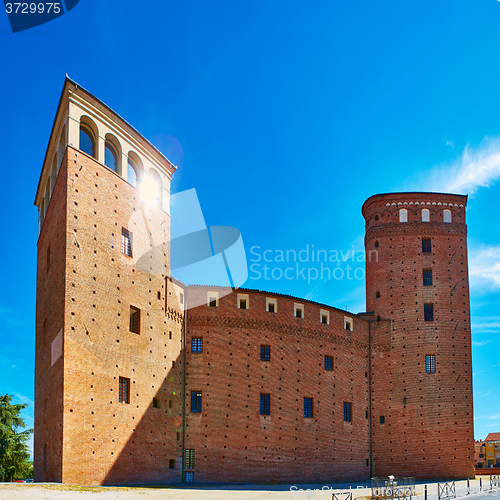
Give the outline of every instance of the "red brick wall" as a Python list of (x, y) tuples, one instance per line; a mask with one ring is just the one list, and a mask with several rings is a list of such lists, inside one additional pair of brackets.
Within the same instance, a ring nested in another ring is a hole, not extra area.
[[(367, 308), (382, 320), (374, 325), (374, 347), (372, 357), (372, 409), (374, 464), (374, 475), (385, 476), (389, 474), (414, 476), (418, 478), (461, 478), (474, 476), (471, 350), (465, 213), (466, 196), (420, 193), (396, 193), (371, 197), (363, 205), (363, 214), (366, 220), (366, 234), (365, 243), (367, 251), (378, 250), (378, 254), (367, 260), (366, 273)], [(436, 374), (426, 374), (425, 357), (428, 353), (436, 356)], [(424, 322), (423, 303), (434, 303), (434, 322)], [(433, 286), (423, 286), (422, 269), (432, 269)], [(432, 254), (422, 253), (422, 237), (432, 238)], [(443, 223), (442, 212), (444, 208), (452, 210), (452, 223)], [(399, 208), (408, 209), (408, 223), (399, 223)], [(420, 212), (423, 207), (430, 209), (430, 222), (422, 222)], [(386, 424), (379, 424), (382, 414)]]
[[(330, 325), (320, 323), (320, 305), (283, 296), (240, 290), (249, 295), (249, 310), (237, 309), (237, 293), (232, 293), (220, 298), (218, 307), (199, 306), (188, 311), (187, 342), (187, 363), (186, 448), (195, 450), (194, 482), (323, 482), (337, 480), (358, 480), (367, 477), (369, 468), (365, 462), (369, 456), (367, 411), (368, 407), (367, 350), (367, 322), (354, 316), (354, 331), (344, 331), (344, 312), (323, 306), (330, 311)], [(202, 413), (190, 413), (190, 391), (202, 391)], [(260, 393), (271, 394), (271, 416), (260, 416)], [(207, 288), (189, 287), (188, 301), (205, 300)], [(313, 418), (304, 418), (303, 397), (313, 397)], [(191, 354), (192, 337), (202, 337), (204, 345), (202, 354)], [(266, 312), (266, 296), (278, 298), (278, 313)], [(353, 420), (349, 423), (343, 420), (343, 402), (352, 402)], [(260, 345), (268, 345), (271, 349), (271, 362), (260, 361)], [(305, 315), (303, 319), (294, 318), (294, 302), (305, 304)], [(334, 356), (334, 371), (325, 371), (324, 355)]]
[[(35, 390), (34, 472), (35, 481), (61, 481), (62, 477), (63, 395), (63, 357), (60, 357), (51, 367), (51, 344), (64, 326), (66, 250), (65, 243), (67, 202), (66, 197), (67, 174), (66, 165), (66, 157), (64, 157), (39, 238), (37, 248), (37, 293), (36, 316)], [(50, 263), (47, 258), (48, 251), (50, 255)]]
[[(151, 235), (165, 235), (165, 241), (169, 241), (170, 216), (157, 208), (150, 213), (145, 209), (137, 191), (116, 174), (81, 152), (68, 147), (68, 173), (67, 192), (60, 195), (67, 198), (67, 228), (59, 230), (56, 238), (62, 254), (66, 253), (66, 269), (62, 268), (58, 280), (63, 288), (66, 273), (64, 348), (64, 398), (58, 392), (54, 397), (63, 410), (64, 428), (62, 447), (62, 476), (56, 478), (66, 483), (97, 484), (166, 483), (180, 481), (181, 440), (177, 438), (180, 428), (182, 377), (182, 360), (178, 360), (182, 346), (181, 337), (182, 319), (175, 296), (169, 298), (169, 311), (165, 311), (166, 277), (169, 271), (169, 248), (149, 241)], [(128, 228), (133, 234), (134, 259), (121, 253), (121, 227)], [(119, 377), (130, 378), (130, 404), (118, 403)], [(139, 335), (129, 332), (130, 304), (141, 310)], [(53, 381), (49, 378), (36, 390), (42, 392), (50, 387)], [(152, 408), (153, 397), (158, 398), (159, 408)], [(177, 460), (175, 468), (169, 469), (169, 459)], [(146, 254), (138, 260), (141, 243)], [(46, 299), (45, 294), (39, 293), (39, 305)], [(44, 226), (55, 226), (47, 219)], [(148, 228), (141, 236), (140, 227)]]

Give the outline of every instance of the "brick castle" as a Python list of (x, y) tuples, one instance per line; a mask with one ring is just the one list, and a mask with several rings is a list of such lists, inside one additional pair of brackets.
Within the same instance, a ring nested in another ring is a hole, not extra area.
[[(396, 193), (371, 196), (364, 202), (367, 313), (355, 314), (315, 302), (269, 292), (184, 285), (170, 275), (170, 181), (176, 167), (130, 125), (94, 96), (66, 77), (50, 138), (35, 199), (39, 212), (37, 281), (34, 480), (88, 485), (249, 482), (325, 482), (366, 479), (372, 476), (414, 476), (419, 479), (474, 477), (474, 452), (470, 320), (465, 213), (467, 196), (437, 193)], [(150, 182), (157, 202), (143, 202), (137, 188)]]

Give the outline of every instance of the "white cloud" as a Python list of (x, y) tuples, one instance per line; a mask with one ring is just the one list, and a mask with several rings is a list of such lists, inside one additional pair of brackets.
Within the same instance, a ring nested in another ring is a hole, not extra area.
[(473, 342), (473, 345), (476, 346), (483, 346), (488, 344), (493, 341), (491, 340), (484, 340), (486, 341)]
[[(489, 187), (500, 178), (500, 137), (491, 138), (487, 137), (475, 149), (467, 145), (459, 158), (448, 164), (438, 168), (427, 177), (426, 188), (432, 191), (440, 191), (454, 193), (473, 194), (481, 187)], [(447, 141), (447, 144), (452, 145), (451, 141)]]
[(469, 257), (469, 275), (471, 288), (479, 289), (490, 288), (496, 288), (500, 289), (500, 245), (483, 245), (475, 249), (471, 249)]

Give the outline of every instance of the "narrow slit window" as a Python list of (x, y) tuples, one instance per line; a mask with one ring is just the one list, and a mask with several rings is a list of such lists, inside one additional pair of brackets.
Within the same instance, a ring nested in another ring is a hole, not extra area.
[(426, 355), (426, 373), (430, 374), (435, 373), (435, 355)]
[(192, 353), (202, 353), (203, 351), (203, 339), (201, 338), (192, 338), (191, 343)]
[(385, 424), (385, 416), (380, 416), (380, 424), (383, 425)]
[(137, 334), (141, 333), (140, 332), (140, 311), (139, 309), (132, 306), (130, 306), (130, 323), (129, 328), (130, 332)]
[(123, 403), (128, 404), (130, 403), (130, 379), (121, 377), (119, 379), (119, 403)]
[(158, 398), (153, 398), (152, 403), (153, 408), (158, 408), (160, 407)]
[(313, 418), (313, 400), (312, 398), (304, 397), (304, 417), (307, 418)]
[(191, 394), (191, 413), (201, 413), (202, 409), (202, 395), (201, 391), (192, 391)]
[(432, 303), (430, 304), (424, 304), (424, 321), (432, 321), (434, 320), (433, 315), (433, 305)]
[(175, 469), (175, 459), (170, 459), (169, 462), (169, 469)]
[(352, 406), (350, 402), (344, 402), (344, 421), (351, 422), (352, 420)]
[(270, 346), (261, 346), (260, 349), (260, 359), (263, 361), (270, 361)]
[(334, 370), (333, 369), (333, 357), (331, 356), (326, 356), (325, 354), (324, 363), (325, 370), (330, 371)]
[(193, 449), (187, 449), (184, 451), (185, 461), (185, 469), (194, 469), (195, 465), (195, 450)]
[(260, 414), (263, 415), (270, 415), (270, 394), (260, 394)]
[(429, 238), (422, 238), (422, 253), (431, 253), (432, 248), (431, 243), (431, 239)]
[(423, 272), (423, 285), (426, 286), (431, 286), (432, 284), (432, 270), (428, 269), (424, 269)]
[(123, 228), (122, 227), (121, 249), (122, 253), (128, 257), (132, 257), (132, 234), (127, 229)]

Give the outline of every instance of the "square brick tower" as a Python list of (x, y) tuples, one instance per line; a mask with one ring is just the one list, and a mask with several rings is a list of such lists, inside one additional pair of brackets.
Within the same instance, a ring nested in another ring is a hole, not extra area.
[(423, 478), (457, 478), (474, 477), (474, 455), (471, 344), (467, 250), (467, 231), (465, 222), (466, 196), (436, 193), (393, 193), (372, 196), (365, 201), (362, 212), (366, 222), (365, 248), (367, 253), (366, 278), (367, 310), (373, 311), (371, 367), (372, 383), (372, 436), (374, 476), (401, 475)]
[(170, 236), (169, 191), (175, 167), (136, 130), (104, 104), (70, 79), (66, 78), (51, 133), (35, 200), (39, 213), (39, 229), (37, 275), (34, 468), (36, 481), (57, 481), (81, 484), (163, 483), (180, 481), (183, 365), (181, 360), (183, 314), (182, 291), (170, 278), (169, 246)]

